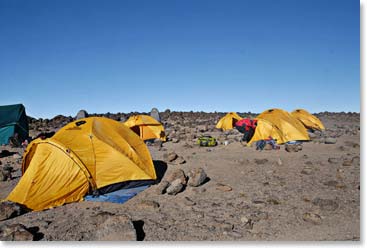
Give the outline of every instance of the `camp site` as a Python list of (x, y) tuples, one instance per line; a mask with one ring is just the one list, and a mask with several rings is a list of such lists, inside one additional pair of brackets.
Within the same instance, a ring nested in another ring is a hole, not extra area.
[(363, 118), (364, 70), (363, 28), (366, 0), (302, 0), (114, 0), (104, 1), (0, 0), (0, 246), (58, 246), (63, 245), (96, 247), (123, 246), (245, 246), (332, 246), (363, 245), (363, 165)]
[[(27, 116), (24, 104), (0, 106), (2, 123), (1, 170), (1, 225), (8, 230), (2, 232), (3, 240), (42, 240), (47, 241), (64, 240), (144, 240), (148, 241), (171, 240), (303, 240), (324, 239), (324, 235), (315, 236), (315, 230), (323, 229), (330, 239), (356, 240), (359, 234), (358, 216), (360, 186), (359, 175), (360, 166), (359, 113), (332, 113), (326, 112), (314, 114), (299, 108), (289, 111), (278, 108), (269, 108), (260, 113), (238, 112), (217, 113), (160, 111), (156, 108), (143, 113), (94, 114), (81, 109), (72, 116), (59, 115), (51, 119), (37, 119)], [(337, 224), (343, 220), (343, 227)]]

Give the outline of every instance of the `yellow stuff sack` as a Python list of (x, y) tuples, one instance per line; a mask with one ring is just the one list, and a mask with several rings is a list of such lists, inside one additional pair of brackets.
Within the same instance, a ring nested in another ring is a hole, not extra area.
[(208, 147), (212, 146), (216, 146), (217, 144), (216, 139), (214, 137), (208, 136), (202, 136), (198, 138), (197, 143), (198, 145)]

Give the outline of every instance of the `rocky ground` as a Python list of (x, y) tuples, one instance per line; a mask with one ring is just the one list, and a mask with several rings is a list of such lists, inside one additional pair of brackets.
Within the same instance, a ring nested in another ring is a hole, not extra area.
[[(334, 113), (324, 112), (317, 115), (327, 128), (323, 133), (313, 133), (311, 141), (302, 144), (301, 150), (287, 152), (283, 144), (280, 150), (269, 150), (257, 151), (255, 147), (245, 147), (239, 141), (242, 136), (236, 129), (225, 132), (215, 129), (215, 124), (225, 113), (172, 112), (168, 110), (161, 113), (162, 122), (165, 124), (168, 141), (164, 143), (156, 142), (148, 146), (155, 164), (163, 177), (158, 184), (152, 186), (124, 204), (88, 202), (74, 203), (43, 211), (25, 213), (14, 205), (3, 205), (0, 214), (0, 240), (143, 240), (147, 241), (250, 240), (360, 240), (360, 115), (355, 113)], [(4, 199), (14, 187), (21, 176), (21, 162), (23, 149), (4, 146), (0, 148), (0, 159), (3, 177), (0, 183), (0, 198)], [(74, 118), (57, 116), (50, 120), (34, 119), (30, 117), (30, 135), (35, 136), (41, 132), (56, 131)], [(218, 140), (218, 145), (214, 147), (198, 147), (195, 142), (202, 134), (210, 134)], [(103, 115), (123, 122), (131, 114), (108, 114)], [(257, 116), (249, 113), (238, 113), (243, 116)]]

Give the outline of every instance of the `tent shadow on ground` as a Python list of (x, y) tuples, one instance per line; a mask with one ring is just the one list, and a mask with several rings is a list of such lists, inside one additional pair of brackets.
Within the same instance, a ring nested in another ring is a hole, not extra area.
[(143, 226), (144, 226), (144, 221), (142, 220), (138, 220), (136, 221), (132, 221), (133, 223), (134, 229), (135, 227), (137, 237), (137, 241), (143, 241), (145, 237), (145, 234)]
[(157, 184), (160, 183), (165, 174), (165, 173), (167, 170), (167, 163), (161, 160), (154, 160), (153, 162), (157, 177), (156, 182)]
[(11, 152), (7, 150), (2, 150), (0, 153), (0, 158), (7, 157), (15, 154), (18, 152)]

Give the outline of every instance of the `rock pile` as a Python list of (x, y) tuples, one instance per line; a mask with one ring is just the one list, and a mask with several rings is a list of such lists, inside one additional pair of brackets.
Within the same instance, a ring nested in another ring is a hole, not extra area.
[(166, 175), (161, 182), (157, 187), (157, 193), (162, 194), (166, 193), (170, 195), (175, 195), (179, 193), (184, 190), (186, 186), (195, 187), (202, 186), (208, 178), (205, 172), (202, 168), (196, 168), (188, 172), (186, 176), (183, 170), (179, 169), (175, 169)]

